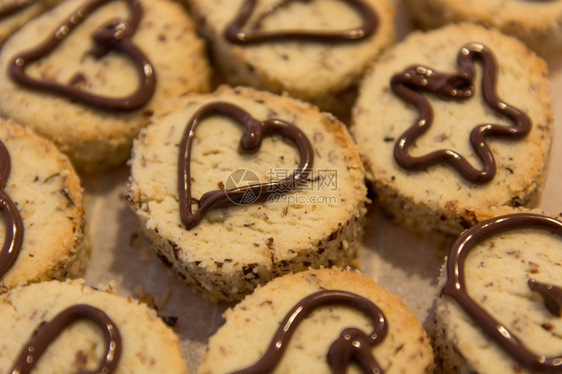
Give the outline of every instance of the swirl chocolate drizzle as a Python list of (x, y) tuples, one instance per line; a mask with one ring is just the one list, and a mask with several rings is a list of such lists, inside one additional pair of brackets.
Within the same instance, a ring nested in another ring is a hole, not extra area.
[[(528, 134), (532, 126), (532, 121), (526, 113), (502, 101), (497, 94), (497, 64), (491, 51), (483, 45), (478, 43), (471, 43), (461, 48), (457, 61), (460, 72), (455, 74), (443, 74), (423, 66), (413, 66), (393, 76), (391, 80), (391, 87), (395, 94), (404, 100), (414, 105), (420, 114), (410, 128), (403, 133), (395, 143), (394, 156), (397, 163), (408, 170), (421, 170), (439, 163), (449, 164), (467, 180), (474, 183), (481, 184), (491, 181), (496, 173), (496, 164), (494, 156), (486, 141), (486, 137), (520, 138)], [(495, 124), (483, 124), (476, 127), (470, 133), (470, 144), (483, 163), (483, 169), (478, 170), (460, 154), (452, 150), (438, 150), (419, 157), (413, 157), (408, 152), (409, 147), (428, 130), (433, 121), (433, 111), (430, 103), (419, 91), (431, 92), (441, 97), (461, 100), (473, 97), (475, 72), (474, 61), (478, 57), (483, 63), (482, 91), (485, 102), (491, 109), (515, 122), (515, 126), (506, 126)]]
[(35, 0), (15, 0), (11, 2), (2, 6), (0, 6), (0, 19), (8, 17), (20, 11), (29, 6), (35, 2)]
[(258, 30), (263, 19), (272, 14), (281, 7), (293, 1), (310, 1), (308, 0), (284, 0), (267, 10), (260, 18), (252, 28), (251, 32), (245, 32), (240, 30), (246, 25), (253, 13), (258, 0), (245, 0), (236, 16), (227, 26), (224, 34), (226, 39), (231, 43), (244, 45), (280, 41), (299, 41), (329, 43), (336, 43), (358, 41), (369, 37), (374, 34), (378, 27), (378, 18), (376, 14), (370, 6), (362, 0), (342, 0), (357, 10), (363, 19), (363, 23), (360, 28), (335, 32), (305, 31), (301, 30), (274, 32), (262, 31)]
[(388, 331), (388, 324), (384, 315), (380, 309), (368, 299), (350, 292), (337, 290), (323, 290), (310, 295), (303, 299), (290, 310), (281, 323), (264, 355), (257, 363), (247, 368), (235, 372), (232, 374), (254, 374), (271, 372), (279, 362), (289, 342), (299, 323), (317, 308), (327, 305), (343, 305), (350, 306), (364, 312), (373, 322), (374, 329), (368, 334), (356, 328), (347, 328), (342, 331), (338, 339), (332, 343), (327, 356), (327, 361), (334, 374), (344, 374), (350, 362), (355, 360), (365, 373), (374, 373), (385, 374), (371, 353), (371, 348), (383, 341)]
[[(209, 210), (219, 206), (244, 204), (244, 198), (250, 193), (257, 197), (255, 201), (263, 201), (274, 192), (290, 190), (301, 183), (306, 182), (306, 178), (311, 170), (314, 158), (314, 150), (305, 133), (292, 123), (277, 119), (269, 119), (259, 122), (243, 109), (235, 105), (225, 102), (212, 102), (203, 106), (192, 116), (185, 129), (180, 145), (178, 159), (178, 188), (181, 219), (187, 229), (193, 228), (202, 220)], [(231, 118), (239, 124), (243, 125), (245, 130), (241, 138), (239, 150), (245, 153), (255, 153), (260, 149), (263, 137), (267, 135), (278, 134), (291, 140), (297, 147), (300, 153), (300, 162), (295, 172), (285, 178), (278, 181), (249, 185), (226, 190), (215, 190), (207, 192), (197, 201), (198, 207), (196, 212), (192, 213), (191, 178), (190, 166), (192, 145), (196, 126), (205, 119), (214, 115), (219, 115)]]
[(2, 211), (6, 228), (4, 242), (0, 254), (0, 278), (9, 270), (16, 260), (22, 247), (24, 231), (24, 226), (22, 218), (17, 208), (5, 190), (6, 185), (11, 171), (11, 160), (9, 152), (3, 142), (0, 140), (0, 208)]
[(113, 321), (101, 310), (92, 306), (84, 304), (76, 304), (62, 311), (49, 322), (44, 321), (37, 327), (32, 336), (23, 348), (10, 371), (7, 373), (14, 374), (29, 374), (48, 347), (64, 329), (77, 320), (87, 318), (93, 321), (101, 330), (103, 334), (105, 343), (105, 348), (98, 366), (94, 371), (81, 371), (80, 374), (109, 374), (114, 372), (120, 358), (122, 347), (121, 336), (119, 330)]
[[(447, 280), (442, 290), (442, 294), (447, 295), (455, 299), (473, 320), (478, 323), (488, 336), (492, 339), (508, 354), (527, 369), (551, 373), (562, 373), (562, 354), (554, 357), (547, 357), (533, 353), (525, 346), (523, 342), (510, 332), (504, 325), (499, 322), (473, 300), (468, 293), (466, 286), (464, 264), (469, 251), (482, 241), (490, 237), (508, 231), (523, 228), (532, 228), (546, 230), (562, 236), (562, 223), (552, 218), (535, 214), (515, 214), (498, 217), (481, 223), (466, 231), (458, 238), (450, 252), (447, 262)], [(556, 286), (540, 283), (531, 279), (528, 284), (531, 290), (538, 292), (545, 299), (545, 304), (550, 311), (556, 314), (562, 307), (562, 289)]]
[(130, 111), (140, 108), (148, 102), (154, 93), (156, 82), (155, 72), (151, 63), (142, 51), (133, 43), (132, 38), (142, 18), (143, 11), (139, 0), (127, 0), (131, 16), (129, 20), (113, 20), (102, 26), (93, 34), (94, 46), (91, 51), (92, 55), (99, 59), (113, 50), (124, 54), (133, 61), (139, 80), (138, 87), (131, 95), (120, 98), (113, 98), (96, 95), (70, 85), (65, 85), (45, 79), (36, 79), (27, 75), (25, 70), (28, 65), (48, 55), (80, 24), (97, 9), (112, 0), (94, 0), (79, 8), (58, 27), (54, 33), (41, 44), (34, 48), (20, 53), (14, 58), (9, 66), (9, 74), (12, 80), (30, 89), (47, 92), (68, 98), (99, 109), (114, 111)]

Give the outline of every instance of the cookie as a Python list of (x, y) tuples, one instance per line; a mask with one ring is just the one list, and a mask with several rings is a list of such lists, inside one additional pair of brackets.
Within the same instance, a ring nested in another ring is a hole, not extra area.
[(0, 236), (3, 240), (0, 256), (0, 294), (19, 285), (57, 279), (81, 277), (89, 257), (90, 249), (85, 229), (83, 194), (79, 179), (67, 157), (61, 154), (53, 144), (29, 130), (9, 121), (0, 120), (0, 164), (0, 190), (2, 211), (5, 224), (0, 225)]
[(215, 65), (225, 81), (232, 85), (243, 85), (279, 93), (287, 91), (293, 97), (316, 104), (323, 110), (342, 115), (349, 112), (352, 103), (354, 87), (368, 65), (383, 50), (394, 42), (394, 8), (385, 0), (335, 0), (306, 2), (302, 1), (268, 0), (257, 1), (246, 0), (211, 1), (203, 0), (187, 0), (198, 23), (201, 34), (209, 41)]
[(202, 374), (211, 373), (247, 373), (262, 372), (321, 373), (344, 372), (352, 362), (361, 366), (363, 372), (406, 373), (433, 373), (433, 353), (426, 332), (410, 309), (395, 295), (384, 289), (367, 277), (355, 272), (332, 269), (319, 269), (283, 276), (259, 288), (240, 303), (224, 313), (225, 322), (211, 338), (198, 372)]
[(63, 0), (3, 0), (0, 4), (0, 45), (15, 31), (31, 19), (42, 13), (51, 7), (61, 2)]
[(285, 273), (304, 270), (311, 266), (347, 266), (353, 261), (360, 244), (361, 227), (366, 210), (366, 192), (363, 167), (354, 143), (345, 126), (332, 115), (319, 112), (317, 107), (291, 98), (245, 88), (231, 88), (224, 86), (210, 95), (188, 95), (178, 100), (166, 114), (155, 114), (152, 124), (145, 129), (134, 143), (128, 197), (129, 204), (138, 216), (152, 246), (168, 265), (211, 300), (239, 300), (257, 286)]
[(166, 0), (136, 0), (120, 1), (98, 0), (70, 0), (28, 23), (7, 41), (0, 54), (0, 84), (3, 88), (0, 94), (0, 113), (54, 141), (61, 150), (69, 156), (77, 169), (82, 172), (93, 172), (125, 162), (129, 158), (132, 140), (141, 128), (147, 124), (152, 113), (164, 100), (188, 92), (204, 92), (210, 90), (210, 71), (203, 43), (196, 35), (193, 25), (181, 4)]
[(554, 373), (562, 370), (562, 320), (560, 316), (562, 312), (562, 222), (544, 215), (528, 212), (501, 216), (478, 224), (461, 235), (451, 250), (440, 281), (441, 294), (436, 303), (436, 345), (446, 373)]
[(542, 190), (547, 170), (553, 127), (552, 101), (546, 63), (516, 39), (472, 24), (459, 24), (425, 33), (415, 32), (386, 53), (364, 79), (353, 113), (352, 131), (365, 164), (368, 180), (381, 206), (399, 222), (422, 234), (441, 240), (453, 241), (463, 230), (491, 216), (493, 211), (535, 206)]
[(434, 28), (443, 26), (449, 23), (472, 22), (496, 28), (523, 41), (531, 48), (541, 55), (549, 55), (562, 48), (562, 5), (559, 1), (539, 0), (508, 1), (496, 0), (472, 0), (468, 2), (461, 2), (453, 0), (406, 0), (405, 2), (414, 21), (424, 28)]
[(80, 372), (113, 373), (188, 373), (186, 365), (179, 348), (177, 335), (157, 316), (155, 311), (135, 300), (118, 296), (111, 292), (94, 289), (83, 285), (82, 281), (65, 282), (51, 281), (14, 289), (0, 297), (0, 317), (4, 323), (0, 340), (0, 373), (29, 373), (33, 368), (42, 373), (76, 373)]

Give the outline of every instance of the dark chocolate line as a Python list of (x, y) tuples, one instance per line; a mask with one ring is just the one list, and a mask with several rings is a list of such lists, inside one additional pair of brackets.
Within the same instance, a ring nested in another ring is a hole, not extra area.
[(19, 355), (9, 373), (16, 374), (27, 374), (31, 372), (42, 355), (61, 332), (74, 322), (80, 319), (87, 318), (94, 322), (100, 329), (103, 334), (105, 345), (105, 349), (101, 356), (102, 357), (98, 366), (94, 371), (84, 371), (80, 374), (110, 374), (114, 372), (119, 361), (122, 349), (122, 342), (120, 333), (118, 328), (106, 313), (99, 309), (89, 305), (83, 304), (76, 304), (62, 311), (49, 322), (45, 321), (38, 326), (29, 340), (22, 349)]
[(17, 259), (22, 248), (24, 232), (24, 226), (22, 218), (15, 204), (5, 190), (6, 185), (11, 171), (11, 158), (8, 150), (2, 141), (0, 141), (0, 208), (4, 217), (5, 227), (5, 235), (3, 245), (0, 251), (0, 277), (2, 277), (13, 265)]
[[(397, 163), (404, 168), (410, 170), (422, 170), (434, 165), (442, 163), (450, 165), (469, 182), (480, 184), (487, 183), (493, 179), (496, 173), (496, 164), (494, 156), (486, 141), (487, 137), (521, 138), (530, 132), (532, 125), (532, 121), (526, 113), (502, 101), (497, 94), (497, 64), (491, 51), (483, 45), (478, 43), (471, 43), (460, 49), (457, 60), (460, 72), (455, 74), (444, 74), (423, 66), (413, 66), (393, 76), (391, 80), (391, 87), (396, 95), (415, 106), (419, 114), (413, 125), (408, 129), (397, 139), (394, 149), (394, 156)], [(434, 115), (431, 104), (419, 91), (434, 93), (441, 97), (453, 99), (466, 99), (473, 96), (475, 72), (474, 60), (480, 59), (483, 64), (482, 90), (486, 104), (496, 112), (509, 118), (515, 122), (515, 126), (506, 126), (495, 124), (483, 124), (476, 127), (470, 133), (470, 144), (483, 163), (483, 168), (479, 170), (472, 165), (467, 159), (455, 151), (447, 149), (434, 151), (419, 157), (412, 157), (408, 151), (410, 146), (429, 129), (433, 122)]]
[(551, 373), (562, 373), (562, 354), (551, 358), (536, 354), (529, 350), (522, 341), (510, 332), (503, 324), (498, 321), (472, 299), (468, 293), (466, 285), (464, 265), (468, 254), (478, 243), (490, 237), (508, 231), (523, 228), (532, 228), (546, 230), (562, 236), (562, 223), (552, 218), (536, 214), (524, 213), (503, 216), (491, 219), (483, 222), (464, 232), (457, 240), (450, 251), (447, 262), (447, 280), (442, 290), (442, 294), (449, 296), (456, 300), (467, 313), (484, 331), (499, 346), (516, 361), (528, 369)]
[[(226, 39), (231, 43), (243, 45), (282, 41), (301, 41), (321, 43), (337, 43), (359, 41), (367, 38), (374, 34), (378, 27), (379, 22), (378, 17), (370, 5), (361, 0), (341, 0), (346, 2), (356, 9), (361, 15), (363, 19), (363, 23), (360, 28), (335, 32), (328, 32), (306, 31), (299, 30), (278, 32), (270, 32), (255, 30), (249, 32), (245, 32), (241, 30), (246, 24), (254, 11), (257, 0), (245, 0), (236, 16), (226, 28), (224, 34)], [(295, 0), (285, 0), (277, 6), (272, 8), (262, 16), (262, 19), (273, 13), (280, 7)]]
[(143, 15), (143, 11), (139, 0), (127, 0), (131, 14), (130, 20), (115, 20), (101, 27), (92, 35), (95, 44), (91, 53), (99, 59), (111, 51), (123, 53), (133, 61), (139, 80), (139, 84), (135, 92), (128, 96), (120, 98), (113, 98), (92, 94), (71, 85), (64, 85), (50, 80), (33, 78), (27, 75), (25, 70), (30, 63), (37, 61), (51, 53), (57, 46), (91, 14), (97, 9), (112, 0), (93, 0), (86, 5), (78, 9), (69, 16), (66, 21), (59, 25), (50, 37), (33, 49), (19, 53), (13, 58), (8, 71), (12, 80), (30, 89), (46, 92), (65, 97), (99, 109), (111, 111), (132, 111), (145, 105), (151, 98), (155, 90), (156, 80), (155, 72), (152, 64), (145, 55), (131, 40)]
[(373, 321), (373, 330), (368, 335), (356, 328), (347, 328), (342, 331), (338, 339), (333, 342), (327, 354), (327, 360), (333, 374), (345, 374), (347, 368), (351, 361), (357, 362), (365, 373), (374, 373), (385, 374), (371, 353), (371, 348), (384, 340), (388, 331), (388, 323), (382, 311), (371, 301), (359, 295), (345, 291), (335, 290), (323, 290), (307, 296), (295, 305), (287, 314), (279, 326), (267, 350), (257, 363), (247, 368), (235, 372), (232, 374), (258, 374), (271, 372), (279, 362), (293, 334), (301, 321), (317, 308), (328, 305), (342, 305), (349, 306), (362, 311)]
[(0, 19), (6, 18), (24, 9), (34, 3), (37, 0), (15, 0), (13, 1), (0, 7)]
[(562, 317), (562, 287), (550, 284), (547, 284), (539, 282), (534, 279), (531, 279), (527, 282), (530, 289), (540, 294), (543, 298), (545, 306), (551, 313), (559, 317)]
[[(257, 197), (255, 201), (263, 201), (273, 193), (280, 191), (287, 191), (302, 183), (306, 183), (306, 179), (312, 167), (314, 158), (314, 150), (309, 140), (302, 130), (293, 124), (279, 119), (269, 119), (259, 122), (243, 109), (235, 105), (224, 102), (212, 102), (201, 107), (192, 117), (186, 127), (179, 147), (178, 164), (178, 186), (180, 213), (181, 219), (188, 230), (195, 227), (211, 209), (219, 206), (244, 204), (244, 199), (249, 193)], [(216, 190), (207, 192), (197, 201), (198, 207), (196, 212), (192, 213), (191, 178), (191, 173), (190, 169), (192, 144), (196, 126), (205, 119), (215, 115), (219, 115), (231, 118), (244, 127), (245, 131), (242, 135), (239, 148), (242, 153), (255, 153), (260, 149), (263, 137), (267, 135), (278, 134), (291, 140), (299, 148), (300, 162), (295, 172), (282, 180), (258, 184), (251, 184), (246, 186), (225, 190)]]

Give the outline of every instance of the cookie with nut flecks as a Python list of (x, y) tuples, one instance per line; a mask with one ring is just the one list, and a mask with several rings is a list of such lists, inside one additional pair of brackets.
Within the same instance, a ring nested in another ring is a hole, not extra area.
[(129, 204), (138, 216), (152, 246), (165, 262), (183, 278), (213, 300), (240, 300), (257, 286), (283, 274), (305, 270), (310, 267), (351, 265), (358, 250), (367, 201), (363, 166), (354, 143), (346, 127), (333, 116), (319, 111), (317, 107), (294, 99), (248, 88), (231, 88), (224, 86), (209, 95), (188, 95), (177, 100), (162, 114), (156, 113), (152, 124), (143, 130), (134, 144), (128, 195)]
[(228, 84), (249, 86), (278, 93), (287, 92), (292, 96), (318, 105), (321, 109), (341, 116), (348, 115), (352, 105), (357, 83), (366, 68), (380, 53), (394, 42), (394, 7), (385, 0), (325, 0), (321, 1), (251, 0), (213, 1), (199, 0), (187, 0), (203, 35), (209, 42), (217, 70)]
[(200, 374), (215, 373), (317, 373), (352, 372), (387, 373), (433, 373), (433, 353), (427, 334), (414, 314), (397, 296), (384, 289), (367, 277), (356, 272), (334, 269), (312, 270), (283, 276), (258, 289), (238, 304), (224, 313), (225, 323), (211, 338), (199, 370)]
[(488, 0), (472, 0), (468, 2), (461, 2), (453, 0), (406, 0), (405, 3), (413, 20), (426, 29), (440, 27), (450, 23), (467, 22), (473, 22), (489, 27), (494, 27), (525, 42), (529, 47), (541, 55), (551, 55), (562, 48), (562, 25), (560, 21), (562, 14), (562, 2), (549, 0), (522, 0), (518, 1)]
[(0, 112), (5, 117), (12, 119), (50, 139), (69, 157), (80, 172), (96, 172), (108, 167), (123, 163), (129, 158), (132, 140), (148, 122), (151, 114), (164, 100), (188, 92), (207, 92), (210, 88), (210, 69), (203, 43), (197, 36), (194, 27), (183, 6), (170, 0), (126, 0), (119, 1), (97, 0), (69, 0), (31, 21), (13, 35), (3, 47), (0, 57), (1, 75)]
[(170, 373), (187, 374), (188, 370), (178, 344), (178, 337), (162, 320), (153, 309), (134, 299), (118, 296), (110, 286), (100, 290), (84, 285), (83, 280), (64, 282), (52, 281), (16, 288), (0, 296), (0, 317), (5, 323), (0, 341), (0, 372), (5, 373), (66, 373), (91, 372), (112, 374), (127, 373)]
[(520, 42), (497, 31), (470, 24), (459, 24), (425, 33), (413, 33), (383, 56), (364, 79), (353, 113), (352, 130), (366, 167), (367, 178), (381, 205), (400, 222), (417, 232), (440, 240), (451, 241), (463, 230), (500, 212), (515, 211), (521, 207), (534, 207), (540, 196), (547, 171), (553, 127), (552, 101), (546, 63)]
[(0, 120), (0, 184), (1, 204), (4, 224), (0, 226), (0, 233), (3, 240), (0, 252), (0, 294), (17, 286), (57, 279), (76, 278), (82, 276), (90, 253), (89, 243), (85, 229), (83, 194), (79, 179), (70, 162), (52, 143), (29, 130), (10, 121)]
[(439, 284), (440, 295), (435, 304), (436, 315), (435, 336), (436, 350), (445, 373), (451, 373), (557, 373), (562, 369), (562, 341), (560, 332), (562, 328), (562, 273), (560, 269), (562, 262), (562, 222), (552, 217), (533, 211), (499, 216), (476, 225), (461, 235), (450, 250), (446, 263), (443, 267)]
[(28, 21), (42, 13), (61, 2), (63, 0), (4, 0), (0, 2), (0, 45), (14, 32), (24, 25)]

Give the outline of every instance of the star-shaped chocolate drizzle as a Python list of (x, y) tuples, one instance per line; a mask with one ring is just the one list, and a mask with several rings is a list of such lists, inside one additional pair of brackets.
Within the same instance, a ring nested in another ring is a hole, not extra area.
[[(497, 65), (493, 53), (484, 45), (477, 43), (471, 43), (461, 48), (457, 58), (459, 72), (452, 74), (444, 74), (423, 66), (412, 66), (392, 77), (391, 82), (391, 87), (395, 94), (404, 100), (414, 105), (420, 113), (413, 125), (401, 135), (395, 144), (394, 151), (394, 156), (399, 165), (410, 170), (420, 170), (439, 163), (444, 163), (448, 164), (458, 171), (464, 178), (473, 183), (483, 184), (492, 180), (496, 173), (496, 165), (494, 156), (486, 141), (487, 137), (521, 138), (531, 131), (532, 122), (529, 116), (523, 111), (508, 104), (499, 98), (497, 94)], [(419, 157), (413, 157), (408, 152), (409, 147), (428, 130), (432, 123), (434, 115), (431, 104), (419, 91), (429, 92), (445, 98), (458, 99), (467, 99), (474, 95), (474, 85), (475, 71), (474, 62), (477, 58), (481, 60), (483, 65), (482, 90), (483, 96), (487, 105), (496, 112), (509, 118), (514, 122), (514, 126), (509, 126), (487, 123), (476, 126), (470, 133), (470, 143), (485, 167), (480, 170), (476, 168), (460, 154), (452, 150), (447, 149), (434, 151)]]

